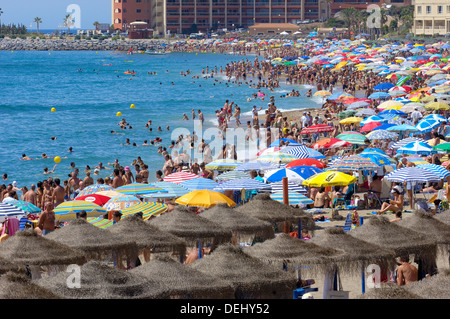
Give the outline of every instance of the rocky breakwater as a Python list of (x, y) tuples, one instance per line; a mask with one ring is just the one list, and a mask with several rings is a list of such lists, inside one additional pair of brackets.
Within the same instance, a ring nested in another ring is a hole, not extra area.
[(103, 40), (95, 39), (81, 39), (77, 40), (67, 39), (22, 39), (18, 38), (14, 39), (5, 38), (0, 40), (0, 50), (29, 51), (68, 51), (83, 50), (90, 51), (88, 50), (97, 51), (114, 50), (127, 51), (131, 49), (144, 49), (150, 46), (157, 44), (158, 42), (154, 40), (120, 40), (107, 39)]

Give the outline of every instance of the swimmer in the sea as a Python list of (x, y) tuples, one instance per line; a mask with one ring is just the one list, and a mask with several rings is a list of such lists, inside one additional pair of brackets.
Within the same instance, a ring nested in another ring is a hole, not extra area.
[(27, 156), (25, 155), (27, 154), (22, 154), (22, 160), (33, 160)]
[(51, 171), (50, 172), (46, 166), (44, 169), (44, 174), (43, 172), (44, 176), (46, 174), (50, 174), (54, 172), (57, 165), (56, 163)]

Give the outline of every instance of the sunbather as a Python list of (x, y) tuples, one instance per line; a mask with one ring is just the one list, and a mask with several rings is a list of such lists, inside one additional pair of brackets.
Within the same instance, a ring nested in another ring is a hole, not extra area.
[(393, 189), (394, 195), (394, 200), (389, 200), (388, 202), (384, 202), (382, 205), (381, 210), (377, 211), (377, 214), (382, 214), (387, 211), (392, 211), (395, 213), (403, 210), (404, 198), (402, 194), (397, 190), (399, 189)]

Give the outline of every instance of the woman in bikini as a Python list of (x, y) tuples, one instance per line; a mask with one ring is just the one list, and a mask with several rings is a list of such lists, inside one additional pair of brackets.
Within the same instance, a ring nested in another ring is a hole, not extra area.
[(394, 200), (389, 200), (389, 202), (384, 202), (382, 205), (381, 210), (378, 211), (377, 214), (382, 214), (387, 211), (392, 211), (396, 213), (403, 210), (404, 198), (402, 194), (400, 193), (398, 189), (394, 188), (393, 190), (394, 196)]

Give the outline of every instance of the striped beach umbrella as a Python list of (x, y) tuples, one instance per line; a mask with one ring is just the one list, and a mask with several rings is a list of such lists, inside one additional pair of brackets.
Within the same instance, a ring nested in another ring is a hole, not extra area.
[(362, 170), (377, 170), (381, 167), (369, 159), (363, 157), (357, 156), (350, 156), (346, 157), (340, 158), (333, 162), (328, 168), (331, 170), (341, 171)]
[[(314, 202), (313, 200), (300, 193), (294, 192), (290, 191), (292, 192), (288, 192), (288, 197), (289, 205), (299, 205), (303, 207), (309, 204), (313, 204)], [(279, 202), (284, 203), (284, 197), (283, 192), (278, 192), (270, 195), (271, 198)]]
[(428, 154), (436, 153), (430, 145), (425, 142), (420, 142), (416, 141), (407, 144), (397, 149), (397, 153), (400, 154), (411, 154), (430, 155)]
[(279, 152), (275, 153), (268, 153), (260, 156), (255, 160), (262, 161), (263, 161), (275, 163), (288, 163), (296, 159), (298, 159), (299, 158), (293, 155)]
[(164, 192), (164, 190), (155, 186), (151, 184), (139, 183), (133, 183), (125, 185), (124, 185), (117, 188), (114, 190), (125, 195), (146, 195), (154, 193), (163, 192)]
[[(223, 181), (236, 179), (243, 178), (251, 178), (250, 174), (249, 174), (244, 171), (233, 170), (235, 171), (231, 171), (223, 173), (219, 175), (218, 175), (216, 179), (219, 181)], [(276, 167), (279, 165), (275, 165)]]
[(394, 132), (392, 132), (385, 130), (376, 130), (368, 133), (366, 136), (369, 140), (377, 140), (390, 139), (394, 139), (398, 137), (398, 134)]
[(96, 193), (100, 191), (113, 191), (114, 189), (112, 186), (104, 184), (93, 184), (95, 185), (90, 185), (86, 187), (82, 190), (80, 192), (77, 196), (78, 197), (89, 195)]
[(425, 133), (430, 132), (439, 126), (440, 126), (441, 122), (436, 120), (430, 119), (423, 119), (417, 123), (416, 127), (420, 132), (421, 133)]
[(71, 201), (67, 201), (60, 204), (54, 209), (56, 220), (61, 221), (67, 221), (72, 220), (77, 218), (77, 213), (80, 213), (82, 211), (86, 211), (88, 217), (94, 217), (103, 216), (107, 211), (106, 209), (96, 204), (84, 201), (76, 200)]
[(130, 207), (137, 204), (141, 203), (141, 202), (137, 197), (133, 196), (122, 196), (118, 197), (114, 197), (104, 204), (103, 207), (104, 208), (108, 211), (117, 210), (122, 210)]
[(450, 177), (450, 171), (440, 165), (429, 163), (431, 164), (425, 164), (417, 165), (417, 167), (426, 169), (431, 171), (443, 179), (448, 177), (449, 175)]
[(295, 156), (297, 158), (307, 158), (309, 157), (309, 153), (308, 148), (302, 145), (298, 146), (292, 146), (284, 147), (281, 151), (281, 152)]
[(309, 155), (308, 158), (315, 159), (322, 159), (327, 157), (318, 151), (314, 149), (310, 148), (308, 148)]
[(255, 179), (247, 178), (240, 178), (242, 179), (238, 179), (222, 182), (224, 183), (219, 183), (219, 185), (217, 189), (217, 191), (226, 190), (243, 190), (241, 189), (251, 190), (270, 189), (271, 187), (270, 185), (262, 182)]
[(243, 162), (231, 159), (219, 159), (209, 163), (205, 166), (207, 169), (221, 171), (226, 171), (233, 170)]
[(182, 196), (188, 193), (190, 191), (184, 187), (180, 184), (169, 182), (161, 181), (163, 182), (159, 182), (151, 183), (155, 186), (163, 189), (164, 191), (165, 192), (160, 192), (147, 195), (142, 195), (142, 197), (147, 198), (173, 198)]
[(407, 137), (409, 138), (405, 138), (395, 143), (390, 147), (393, 149), (397, 149), (412, 142), (416, 142), (415, 141), (426, 143), (426, 142), (424, 139), (416, 137)]
[(212, 190), (218, 186), (218, 183), (210, 179), (209, 179), (201, 177), (199, 178), (193, 179), (181, 182), (180, 185), (184, 187), (190, 191), (199, 190)]
[(19, 201), (21, 200), (17, 201), (11, 202), (11, 204), (17, 207), (28, 214), (38, 214), (42, 212), (42, 211), (40, 208), (33, 204), (29, 202), (25, 201)]
[(88, 217), (87, 220), (87, 222), (99, 228), (104, 229), (105, 229), (113, 225), (113, 220), (105, 219), (101, 217)]
[(328, 125), (322, 124), (320, 125), (315, 125), (304, 128), (301, 130), (300, 134), (308, 134), (319, 133), (330, 132), (334, 130), (334, 128)]
[[(289, 181), (288, 182), (288, 191), (291, 192), (297, 192), (302, 194), (306, 194), (307, 192), (307, 188), (304, 186), (300, 184)], [(279, 181), (281, 182), (270, 183), (271, 189), (271, 193), (283, 192), (283, 181)]]
[[(279, 168), (279, 165), (271, 162), (260, 161), (254, 160), (255, 161), (250, 161), (242, 164), (237, 167), (236, 168), (233, 172), (240, 171), (247, 171), (256, 170), (258, 171)], [(222, 173), (219, 177), (223, 175)]]
[(184, 181), (196, 178), (197, 178), (201, 177), (191, 172), (185, 172), (181, 171), (183, 172), (176, 172), (168, 175), (163, 178), (164, 181), (179, 184)]
[(358, 132), (350, 131), (346, 131), (335, 137), (338, 139), (342, 139), (340, 140), (346, 141), (352, 144), (360, 145), (364, 145), (367, 140), (367, 138), (362, 134)]
[(423, 168), (415, 167), (406, 167), (395, 170), (384, 177), (388, 180), (392, 182), (398, 182), (402, 183), (407, 182), (417, 183), (428, 182), (438, 182), (442, 179), (440, 177), (431, 171)]
[(167, 209), (167, 205), (163, 203), (155, 202), (142, 202), (142, 203), (134, 205), (121, 211), (122, 215), (122, 219), (135, 214), (141, 212), (143, 213), (143, 219), (146, 220), (148, 219), (152, 216), (156, 216), (166, 211)]
[(297, 166), (292, 168), (283, 168), (266, 172), (264, 175), (268, 182), (272, 183), (282, 181), (283, 178), (287, 176), (288, 180), (296, 183), (300, 183), (304, 180), (315, 174), (319, 173), (323, 171), (322, 169), (311, 166)]
[(20, 219), (22, 217), (26, 216), (27, 214), (26, 212), (15, 206), (10, 203), (6, 203), (2, 202), (0, 204), (0, 222), (2, 222), (6, 220), (6, 218), (16, 218)]

